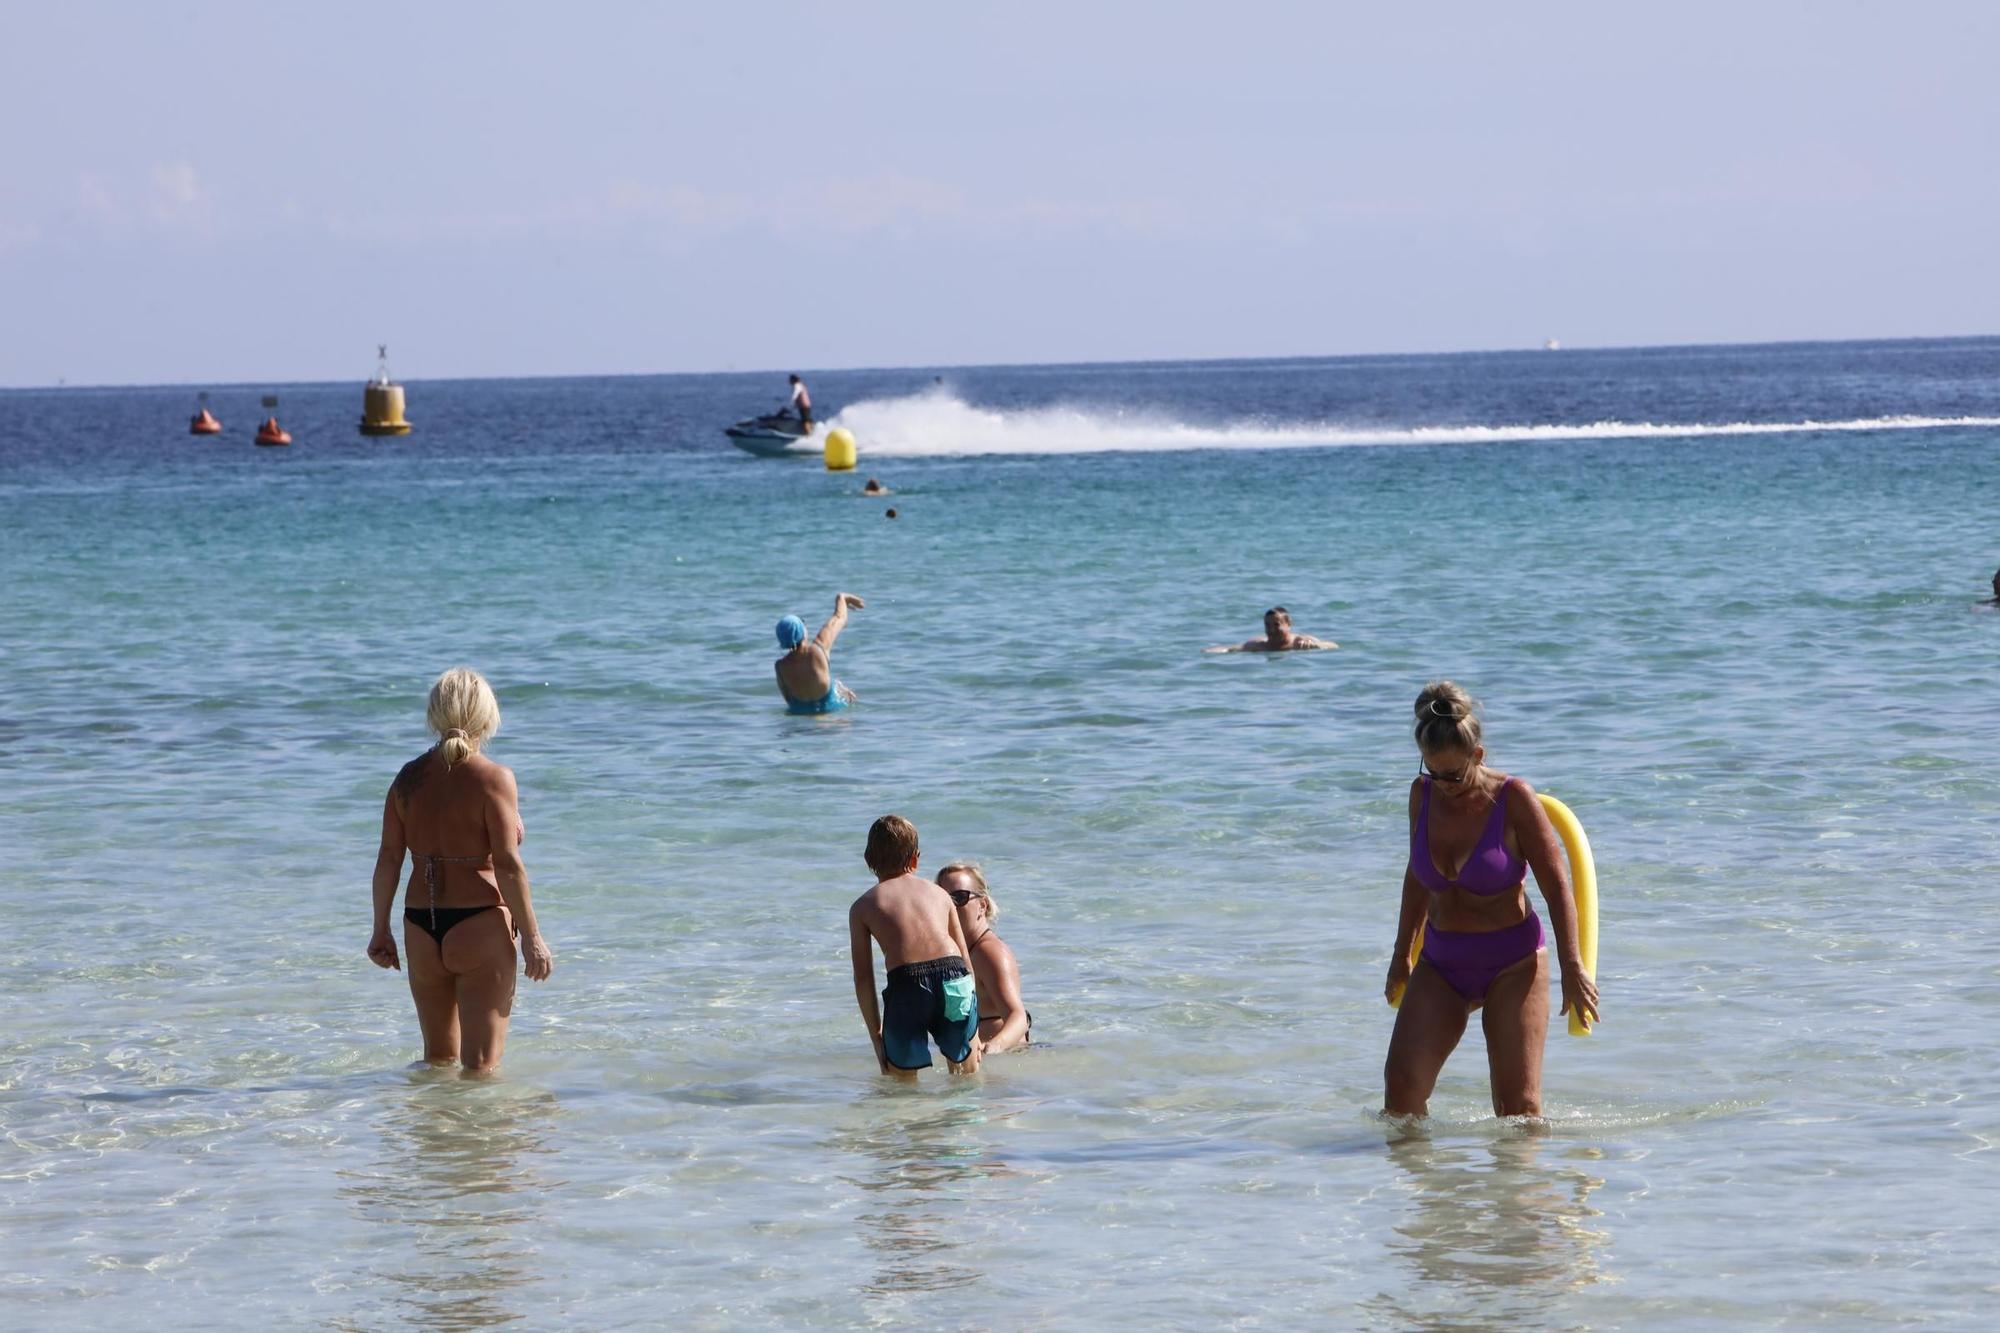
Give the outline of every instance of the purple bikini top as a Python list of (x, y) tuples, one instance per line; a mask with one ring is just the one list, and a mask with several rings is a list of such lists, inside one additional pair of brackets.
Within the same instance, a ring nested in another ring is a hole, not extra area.
[(1434, 861), (1427, 832), (1433, 781), (1424, 776), (1421, 806), (1412, 834), (1410, 864), (1418, 882), (1433, 893), (1456, 887), (1477, 895), (1492, 895), (1516, 889), (1524, 883), (1526, 867), (1524, 858), (1508, 853), (1505, 844), (1505, 792), (1515, 779), (1508, 777), (1496, 794), (1492, 814), (1470, 856), (1456, 879), (1445, 877)]

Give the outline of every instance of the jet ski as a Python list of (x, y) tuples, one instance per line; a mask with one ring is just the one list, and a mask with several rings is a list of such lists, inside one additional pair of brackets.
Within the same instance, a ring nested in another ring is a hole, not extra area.
[(766, 457), (819, 455), (821, 446), (799, 418), (786, 409), (781, 411), (740, 421), (725, 429), (724, 433), (736, 446), (754, 455)]

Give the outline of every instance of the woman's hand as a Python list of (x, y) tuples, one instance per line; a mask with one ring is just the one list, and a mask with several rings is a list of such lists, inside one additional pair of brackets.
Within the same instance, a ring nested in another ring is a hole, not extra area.
[(551, 974), (553, 966), (553, 952), (542, 937), (535, 935), (522, 940), (525, 974), (531, 981), (545, 981)]
[(392, 934), (385, 928), (373, 932), (366, 950), (368, 958), (380, 968), (400, 970), (400, 962), (396, 945)]
[(1385, 997), (1391, 1005), (1395, 1005), (1400, 999), (1407, 986), (1411, 976), (1411, 968), (1407, 955), (1403, 954), (1395, 958), (1390, 965), (1385, 984)]
[(843, 592), (836, 595), (836, 611), (865, 609), (865, 605), (862, 598), (850, 593)]
[(1582, 1015), (1587, 1025), (1598, 1023), (1598, 991), (1593, 979), (1580, 964), (1565, 964), (1562, 969), (1561, 980), (1562, 1002), (1560, 1014), (1567, 1015), (1574, 1012)]

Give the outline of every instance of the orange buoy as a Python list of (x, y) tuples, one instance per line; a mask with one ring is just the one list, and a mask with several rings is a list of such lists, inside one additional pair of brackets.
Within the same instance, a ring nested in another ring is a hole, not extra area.
[(222, 423), (204, 407), (195, 414), (190, 423), (190, 433), (194, 435), (219, 435), (223, 429)]
[(292, 437), (280, 427), (274, 415), (261, 424), (255, 438), (255, 443), (260, 446), (289, 446), (292, 442)]

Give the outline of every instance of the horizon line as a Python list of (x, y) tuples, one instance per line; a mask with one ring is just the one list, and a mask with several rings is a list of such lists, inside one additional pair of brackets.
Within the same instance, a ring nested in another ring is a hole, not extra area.
[[(1982, 342), (2000, 338), (2000, 333), (1934, 335), (1645, 344), (1606, 344), (1476, 347), (1437, 351), (1383, 351), (1360, 353), (1305, 353), (1209, 357), (1131, 358), (1067, 361), (1028, 360), (740, 369), (546, 373), (423, 377), (395, 380), (399, 384), (440, 384), (544, 380), (657, 379), (729, 376), (805, 375), (1064, 368), (1146, 367), (1250, 363), (1370, 360), (1510, 355), (1530, 356), (1914, 343)], [(357, 382), (345, 378), (71, 383), (0, 385), (0, 393), (42, 393), (67, 391), (209, 389), (336, 386)]]

